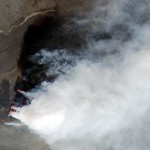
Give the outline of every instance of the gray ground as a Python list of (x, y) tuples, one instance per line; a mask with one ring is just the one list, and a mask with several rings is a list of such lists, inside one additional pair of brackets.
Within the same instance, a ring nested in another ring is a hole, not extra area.
[(38, 136), (32, 133), (25, 127), (17, 127), (6, 125), (0, 125), (0, 149), (5, 150), (49, 150), (49, 146), (42, 141)]

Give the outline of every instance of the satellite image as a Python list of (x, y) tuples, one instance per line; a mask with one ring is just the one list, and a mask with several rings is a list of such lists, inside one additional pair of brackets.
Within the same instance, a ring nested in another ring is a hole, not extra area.
[(150, 0), (42, 0), (0, 0), (0, 104), (0, 150), (150, 150), (150, 79)]

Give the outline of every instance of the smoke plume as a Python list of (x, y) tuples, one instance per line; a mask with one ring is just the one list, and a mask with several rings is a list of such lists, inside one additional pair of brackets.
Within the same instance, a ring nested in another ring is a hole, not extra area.
[[(149, 115), (150, 101), (150, 58), (150, 45), (149, 41), (150, 37), (150, 25), (149, 21), (150, 17), (150, 2), (147, 0), (139, 1), (141, 0), (110, 0), (104, 1), (94, 1), (89, 9), (89, 4), (83, 3), (83, 9), (78, 6), (73, 9), (72, 13), (67, 22), (63, 23), (59, 29), (64, 29), (59, 31), (57, 26), (54, 25), (55, 30), (51, 28), (49, 23), (45, 31), (48, 35), (46, 42), (44, 34), (43, 41), (39, 40), (43, 45), (35, 51), (28, 60), (35, 65), (43, 66), (42, 72), (46, 76), (39, 82), (34, 82), (34, 89), (25, 94), (32, 99), (31, 105), (21, 108), (18, 113), (13, 113), (14, 117), (18, 118), (32, 130), (43, 138), (50, 146), (52, 150), (133, 150), (149, 149), (150, 132), (149, 127), (150, 119)], [(33, 67), (23, 75), (27, 78), (28, 82), (32, 82), (32, 78), (28, 78), (32, 73)], [(29, 65), (22, 69), (29, 70)], [(54, 77), (53, 83), (48, 78)], [(38, 41), (34, 40), (35, 48)], [(40, 80), (40, 75), (35, 77)], [(64, 40), (60, 43), (62, 36)], [(80, 10), (75, 14), (75, 10)]]

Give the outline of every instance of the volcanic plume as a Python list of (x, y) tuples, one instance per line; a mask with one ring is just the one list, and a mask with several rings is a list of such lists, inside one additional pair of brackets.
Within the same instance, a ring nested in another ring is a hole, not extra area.
[(72, 11), (68, 12), (69, 15), (65, 15), (58, 12), (49, 16), (30, 26), (24, 36), (24, 42), (22, 47), (22, 51), (19, 62), (26, 91), (25, 95), (32, 100), (31, 104), (20, 109), (12, 115), (19, 119), (33, 131), (42, 137), (48, 143), (52, 150), (108, 150), (148, 150), (150, 145), (149, 126), (150, 119), (149, 115), (150, 99), (150, 58), (150, 46), (149, 42), (150, 36), (150, 9), (149, 11), (150, 3), (148, 0), (125, 0), (109, 0), (105, 1), (102, 0), (93, 2), (90, 8), (88, 2), (83, 3), (82, 7), (71, 7)]

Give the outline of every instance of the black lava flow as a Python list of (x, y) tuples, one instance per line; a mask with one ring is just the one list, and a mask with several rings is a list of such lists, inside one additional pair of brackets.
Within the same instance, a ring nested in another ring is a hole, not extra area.
[[(39, 85), (44, 81), (53, 82), (58, 76), (58, 74), (53, 74), (49, 76), (46, 75), (46, 71), (49, 67), (49, 65), (54, 65), (52, 64), (39, 64), (38, 61), (33, 61), (32, 57), (43, 49), (45, 49), (50, 52), (54, 52), (56, 50), (60, 51), (58, 50), (66, 49), (68, 54), (70, 54), (74, 56), (84, 55), (84, 50), (86, 50), (87, 44), (90, 38), (92, 37), (95, 41), (102, 40), (108, 40), (112, 38), (110, 33), (104, 32), (98, 32), (94, 35), (90, 30), (90, 26), (88, 25), (78, 25), (75, 20), (77, 19), (70, 16), (64, 15), (57, 13), (55, 13), (48, 16), (39, 17), (34, 23), (30, 25), (24, 35), (22, 44), (20, 57), (18, 61), (18, 66), (21, 71), (21, 77), (17, 77), (16, 83), (14, 89), (16, 93), (15, 98), (17, 98), (18, 93), (18, 89), (26, 92), (31, 90)], [(66, 62), (70, 64), (70, 61)], [(60, 66), (61, 68), (61, 63)]]
[(45, 71), (48, 67), (47, 65), (39, 64), (38, 62), (32, 61), (31, 57), (38, 53), (41, 49), (45, 49), (51, 52), (55, 50), (67, 49), (67, 52), (72, 54), (73, 55), (77, 55), (77, 50), (80, 51), (84, 45), (85, 44), (85, 40), (83, 36), (79, 30), (77, 33), (77, 29), (67, 27), (67, 24), (69, 27), (69, 21), (65, 17), (58, 14), (55, 14), (48, 16), (37, 19), (34, 23), (34, 24), (30, 25), (24, 35), (22, 47), (20, 57), (18, 61), (18, 65), (21, 71), (21, 75), (22, 77), (19, 84), (21, 84), (21, 90), (26, 91), (28, 91), (34, 88), (44, 81), (48, 81), (53, 82), (57, 77), (57, 75), (46, 76)]

